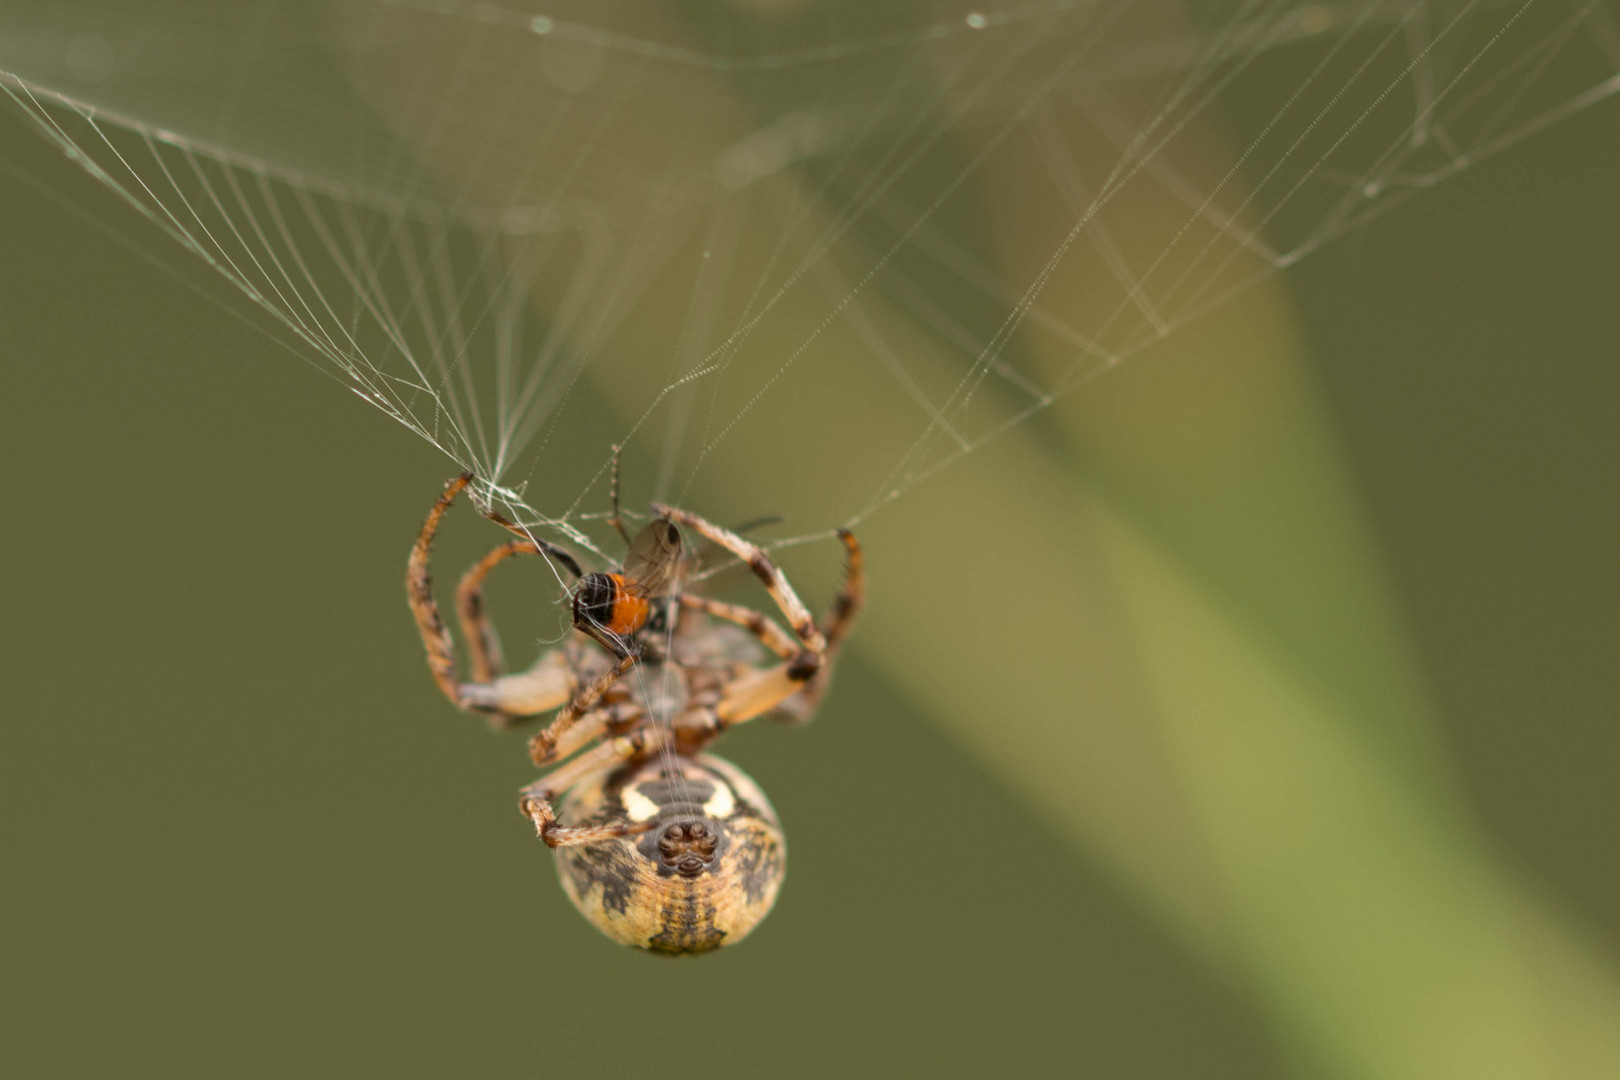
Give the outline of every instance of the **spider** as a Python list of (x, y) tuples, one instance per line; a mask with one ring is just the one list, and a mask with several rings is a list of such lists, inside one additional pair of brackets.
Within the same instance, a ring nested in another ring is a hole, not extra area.
[[(456, 590), (456, 614), (470, 654), (470, 677), (462, 680), (429, 573), (429, 551), (441, 521), (473, 474), (449, 480), (429, 513), (407, 560), (407, 593), (435, 684), (457, 708), (489, 714), (494, 727), (509, 727), (557, 709), (554, 720), (529, 741), (533, 764), (552, 769), (521, 790), (520, 808), (555, 853), (564, 892), (589, 921), (617, 942), (669, 954), (700, 953), (741, 940), (771, 910), (785, 872), (785, 842), (775, 812), (758, 785), (736, 766), (703, 752), (725, 729), (768, 713), (789, 721), (808, 721), (828, 688), (833, 663), (864, 602), (862, 550), (850, 531), (838, 530), (848, 558), (843, 585), (819, 623), (769, 556), (743, 537), (687, 511), (653, 503), (653, 520), (632, 539), (619, 516), (616, 448), (610, 522), (626, 543), (626, 558), (617, 569), (586, 574), (569, 550), (540, 539), (488, 508), (480, 513), (516, 535), (467, 569)], [(576, 578), (570, 603), (575, 632), (520, 674), (504, 674), (500, 645), (484, 609), (484, 580), (499, 563), (520, 554), (542, 554)], [(695, 559), (683, 549), (682, 528), (739, 558), (763, 584), (793, 632), (758, 611), (685, 591), (678, 584)]]

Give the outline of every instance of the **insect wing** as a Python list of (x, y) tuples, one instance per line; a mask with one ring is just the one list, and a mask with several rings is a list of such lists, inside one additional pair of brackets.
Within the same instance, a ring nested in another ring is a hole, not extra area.
[(647, 525), (632, 542), (624, 564), (624, 575), (627, 589), (636, 596), (647, 598), (662, 595), (674, 578), (682, 553), (681, 533), (669, 519), (659, 518)]

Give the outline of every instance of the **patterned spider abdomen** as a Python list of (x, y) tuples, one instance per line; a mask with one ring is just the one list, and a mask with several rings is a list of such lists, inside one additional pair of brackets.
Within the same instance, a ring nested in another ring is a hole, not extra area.
[(772, 908), (785, 874), (785, 842), (774, 811), (758, 786), (731, 763), (706, 755), (633, 763), (582, 781), (570, 795), (560, 821), (569, 826), (624, 824), (649, 827), (624, 837), (555, 849), (559, 873), (565, 892), (586, 918), (614, 941), (663, 954), (697, 954), (742, 940)]

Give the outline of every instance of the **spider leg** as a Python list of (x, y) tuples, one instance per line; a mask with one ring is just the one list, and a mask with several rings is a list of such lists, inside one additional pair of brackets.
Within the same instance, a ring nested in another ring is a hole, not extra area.
[(623, 732), (627, 726), (631, 727), (646, 715), (640, 705), (632, 701), (621, 701), (591, 710), (588, 714), (586, 722), (576, 724), (562, 733), (552, 747), (548, 758), (553, 762), (564, 761), (593, 741), (606, 733)]
[(491, 713), (491, 723), (503, 729), (562, 704), (573, 691), (573, 682), (560, 655), (552, 662), (549, 654), (523, 675), (503, 678), (504, 661), (498, 636), (484, 606), (484, 581), (496, 565), (517, 554), (555, 555), (554, 550), (528, 539), (513, 539), (489, 552), (463, 575), (456, 590), (458, 619), (470, 653), (472, 682), (458, 687), (463, 706)]
[(826, 623), (827, 648), (822, 664), (807, 677), (800, 676), (792, 660), (742, 677), (728, 684), (714, 710), (715, 733), (780, 707), (794, 720), (808, 719), (830, 682), (833, 661), (864, 603), (865, 591), (864, 563), (861, 548), (851, 532), (840, 529), (840, 538), (845, 544), (848, 559), (844, 584), (829, 608)]
[(518, 674), (499, 676), (488, 682), (461, 683), (458, 688), (462, 707), (490, 713), (497, 726), (506, 727), (556, 708), (568, 701), (575, 691), (577, 680), (568, 656), (559, 648), (545, 654), (528, 670)]
[(457, 495), (473, 478), (472, 473), (465, 473), (448, 482), (429, 513), (413, 546), (408, 560), (406, 583), (409, 603), (427, 654), (427, 662), (434, 681), (444, 695), (457, 707), (464, 707), (458, 688), (457, 672), (451, 639), (438, 610), (428, 564), (431, 547), (442, 518)]
[(785, 661), (793, 658), (799, 653), (799, 647), (791, 636), (776, 623), (753, 609), (740, 605), (730, 604), (693, 594), (681, 593), (676, 596), (677, 601), (683, 606), (738, 625), (752, 633), (772, 652)]
[(847, 529), (838, 529), (838, 535), (846, 550), (846, 569), (844, 581), (822, 621), (822, 630), (826, 637), (829, 654), (841, 646), (865, 604), (866, 586), (863, 551), (853, 533)]
[(736, 679), (726, 687), (713, 711), (721, 730), (754, 718), (777, 707), (805, 687), (806, 679), (797, 676), (791, 660)]
[(530, 540), (515, 539), (498, 546), (473, 565), (461, 578), (456, 591), (458, 618), (471, 655), (471, 672), (474, 682), (489, 683), (504, 671), (504, 661), (499, 639), (485, 609), (483, 595), (484, 582), (493, 568), (507, 558), (520, 554), (535, 554), (542, 550)]
[(621, 761), (658, 752), (668, 740), (667, 731), (657, 727), (643, 727), (628, 735), (605, 741), (586, 753), (556, 769), (522, 789), (520, 803), (521, 810), (535, 825), (540, 838), (553, 848), (588, 843), (644, 831), (652, 827), (652, 823), (624, 823), (600, 826), (558, 826), (552, 801), (586, 776)]
[[(575, 579), (583, 577), (583, 572), (573, 554), (566, 549), (550, 542), (535, 537), (527, 526), (517, 524), (491, 508), (480, 509), (481, 515), (529, 543), (564, 566)], [(470, 480), (471, 474), (466, 474)]]
[(408, 559), (406, 582), (409, 603), (425, 648), (431, 676), (443, 694), (458, 708), (491, 712), (496, 726), (507, 726), (526, 716), (548, 711), (568, 700), (575, 682), (563, 656), (545, 657), (526, 673), (498, 678), (502, 663), (498, 640), (483, 608), (483, 582), (494, 566), (515, 554), (540, 553), (553, 557), (578, 577), (578, 566), (570, 552), (524, 535), (524, 530), (492, 512), (485, 515), (524, 537), (494, 549), (464, 574), (457, 588), (458, 617), (472, 653), (473, 682), (460, 682), (451, 639), (438, 609), (429, 566), (431, 547), (444, 516), (458, 494), (473, 480), (473, 473), (465, 473), (448, 482), (426, 518)]
[(803, 646), (797, 657), (790, 662), (789, 668), (801, 683), (810, 678), (821, 665), (826, 646), (825, 638), (807, 609), (785, 577), (763, 550), (732, 532), (689, 512), (655, 503), (652, 508), (658, 515), (692, 529), (711, 541), (725, 548), (744, 562), (767, 589)]
[(812, 716), (830, 685), (834, 660), (865, 604), (866, 584), (862, 549), (853, 534), (847, 529), (840, 529), (838, 534), (846, 549), (846, 571), (843, 584), (821, 620), (821, 628), (827, 640), (827, 649), (823, 665), (798, 693), (783, 703), (782, 711), (789, 721), (802, 723)]
[(536, 765), (545, 765), (560, 758), (561, 740), (582, 716), (590, 712), (606, 691), (636, 663), (638, 656), (635, 652), (620, 657), (616, 664), (601, 675), (592, 684), (576, 694), (558, 714), (551, 724), (532, 738), (529, 747), (531, 758)]

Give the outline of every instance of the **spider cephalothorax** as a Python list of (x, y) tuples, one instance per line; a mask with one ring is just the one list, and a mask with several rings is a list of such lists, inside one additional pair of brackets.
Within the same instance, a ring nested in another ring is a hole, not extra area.
[[(686, 511), (654, 504), (654, 519), (632, 540), (620, 522), (615, 468), (613, 523), (628, 546), (622, 566), (585, 575), (571, 553), (486, 510), (485, 515), (517, 535), (468, 569), (457, 589), (457, 614), (471, 657), (471, 678), (462, 680), (435, 600), (427, 561), (439, 523), (471, 474), (451, 480), (428, 516), (409, 557), (407, 590), (436, 684), (459, 708), (487, 713), (503, 728), (558, 709), (553, 722), (530, 740), (533, 763), (554, 768), (522, 791), (521, 808), (556, 853), (564, 890), (591, 922), (616, 941), (663, 953), (698, 953), (742, 939), (772, 907), (785, 870), (785, 845), (775, 813), (760, 788), (734, 765), (702, 752), (727, 728), (767, 713), (807, 720), (826, 691), (833, 661), (865, 597), (861, 550), (851, 533), (839, 531), (849, 560), (844, 584), (825, 617), (816, 621), (766, 553), (742, 537)], [(493, 567), (513, 554), (543, 553), (578, 579), (570, 604), (576, 634), (520, 674), (504, 675), (498, 642), (484, 612), (483, 584)], [(680, 529), (686, 528), (735, 556), (761, 580), (793, 632), (755, 610), (711, 599), (679, 587), (686, 555)]]

